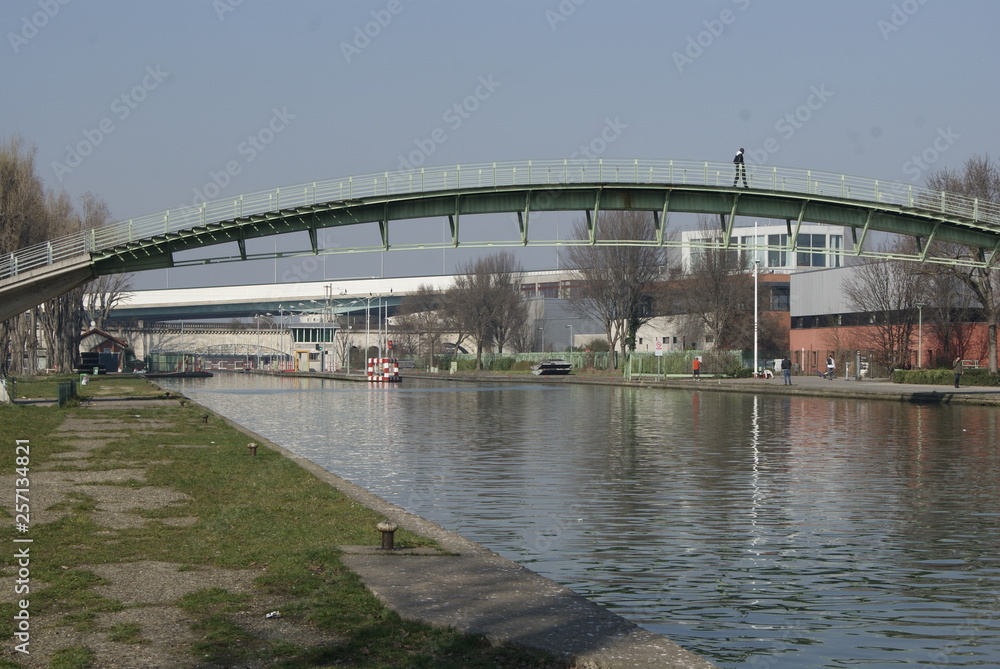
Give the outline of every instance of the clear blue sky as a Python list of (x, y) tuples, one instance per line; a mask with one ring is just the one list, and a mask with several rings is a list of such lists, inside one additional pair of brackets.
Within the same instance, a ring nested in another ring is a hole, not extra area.
[[(231, 163), (238, 168), (219, 197), (303, 182), (394, 169), (416, 152), (425, 165), (568, 157), (595, 139), (610, 122), (617, 128), (605, 157), (728, 161), (741, 145), (752, 161), (922, 184), (929, 170), (960, 166), (971, 154), (1000, 154), (1000, 126), (997, 122), (1000, 6), (995, 0), (690, 0), (327, 1), (311, 0), (6, 0), (0, 7), (0, 71), (3, 77), (0, 135), (20, 134), (37, 146), (38, 171), (51, 190), (64, 190), (74, 198), (89, 190), (105, 198), (116, 218), (134, 217), (189, 203)], [(393, 258), (337, 259), (308, 270), (309, 280), (379, 274), (381, 265), (413, 264), (406, 273), (436, 273), (446, 265), (439, 251), (429, 259), (397, 263)], [(171, 271), (170, 286), (287, 276), (284, 268), (265, 263), (210, 270)], [(164, 271), (137, 276), (137, 286), (165, 286)], [(453, 106), (478, 93), (478, 108), (458, 114)], [(525, 265), (554, 265), (551, 248)], [(437, 128), (446, 137), (420, 154)], [(69, 156), (66, 148), (82, 146), (89, 156)]]

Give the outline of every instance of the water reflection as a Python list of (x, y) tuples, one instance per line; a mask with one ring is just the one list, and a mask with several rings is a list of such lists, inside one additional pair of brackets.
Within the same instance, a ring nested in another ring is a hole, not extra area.
[(811, 667), (878, 666), (908, 662), (926, 666), (986, 666), (1000, 663), (997, 617), (1000, 492), (997, 413), (990, 409), (562, 385), (455, 386), (408, 380), (400, 387), (381, 388), (301, 379), (262, 379), (238, 375), (184, 383), (183, 391), (220, 412), (390, 500), (488, 546), (727, 667)]

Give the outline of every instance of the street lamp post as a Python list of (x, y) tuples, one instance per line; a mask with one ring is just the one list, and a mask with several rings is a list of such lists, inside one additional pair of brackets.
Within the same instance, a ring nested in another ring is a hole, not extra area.
[(754, 242), (755, 246), (754, 257), (754, 328), (753, 333), (754, 347), (753, 370), (753, 377), (756, 378), (759, 371), (758, 364), (758, 344), (759, 322), (759, 309), (758, 305), (759, 295), (758, 277), (760, 260), (757, 255), (758, 253), (757, 247), (759, 243), (757, 235), (757, 222), (756, 220), (754, 225), (755, 231)]
[(260, 365), (260, 320), (261, 314), (255, 314), (256, 324), (256, 367), (259, 371)]
[(922, 369), (922, 308), (926, 305), (921, 302), (916, 305), (918, 309), (918, 369)]
[(759, 298), (758, 275), (759, 261), (755, 259), (754, 264), (754, 337), (754, 363), (753, 374), (755, 378), (758, 374), (758, 348), (759, 326), (759, 309), (758, 304)]

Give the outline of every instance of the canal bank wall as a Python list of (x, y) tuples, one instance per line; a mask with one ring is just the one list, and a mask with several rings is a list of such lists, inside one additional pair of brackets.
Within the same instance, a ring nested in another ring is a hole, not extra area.
[[(454, 374), (407, 371), (399, 382), (404, 384), (407, 378), (418, 378), (457, 383), (547, 383), (592, 384), (651, 389), (669, 389), (712, 392), (731, 392), (774, 395), (822, 397), (906, 402), (920, 404), (1000, 406), (1000, 388), (968, 386), (954, 389), (950, 386), (896, 383), (886, 380), (858, 381), (841, 377), (830, 380), (817, 376), (794, 376), (791, 385), (785, 385), (780, 377), (770, 379), (707, 377), (697, 380), (690, 378), (646, 378), (626, 380), (616, 375), (575, 373), (563, 376), (538, 376), (530, 374), (511, 374), (488, 372), (458, 373)], [(293, 376), (369, 383), (365, 376), (310, 372), (271, 372), (263, 371), (258, 373), (276, 376)]]

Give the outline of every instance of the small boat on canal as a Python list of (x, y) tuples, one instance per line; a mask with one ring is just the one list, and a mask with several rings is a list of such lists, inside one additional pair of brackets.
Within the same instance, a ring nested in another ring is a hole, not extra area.
[(569, 375), (572, 369), (572, 364), (566, 360), (556, 359), (546, 359), (541, 361), (532, 367), (532, 373), (536, 375)]

